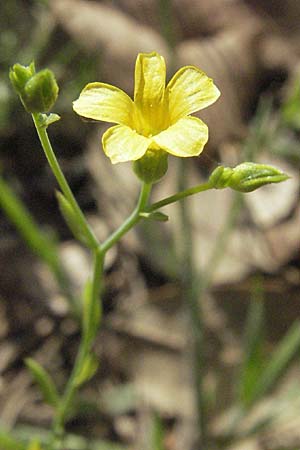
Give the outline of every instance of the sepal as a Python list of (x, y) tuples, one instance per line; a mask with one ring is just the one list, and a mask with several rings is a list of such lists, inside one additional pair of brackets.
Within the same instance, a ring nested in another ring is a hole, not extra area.
[(168, 155), (165, 151), (158, 149), (148, 149), (143, 157), (133, 162), (133, 169), (135, 173), (140, 179), (142, 181), (148, 184), (152, 184), (157, 182), (164, 176), (168, 169)]

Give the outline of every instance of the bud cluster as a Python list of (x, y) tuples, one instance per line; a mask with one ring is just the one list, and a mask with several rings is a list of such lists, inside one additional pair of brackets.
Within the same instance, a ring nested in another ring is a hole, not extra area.
[(36, 73), (34, 63), (32, 63), (28, 66), (24, 66), (16, 63), (10, 70), (9, 76), (12, 84), (19, 96), (26, 110), (30, 113), (45, 113), (49, 111), (56, 101), (58, 94), (58, 87), (53, 72), (48, 69), (44, 69)]

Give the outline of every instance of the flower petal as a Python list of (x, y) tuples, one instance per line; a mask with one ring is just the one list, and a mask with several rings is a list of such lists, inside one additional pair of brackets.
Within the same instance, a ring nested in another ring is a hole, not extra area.
[(90, 83), (84, 88), (79, 97), (73, 104), (73, 108), (75, 112), (84, 117), (102, 121), (116, 123), (124, 125), (130, 125), (131, 123), (134, 105), (132, 99), (123, 91), (111, 85), (98, 82)]
[(136, 131), (126, 126), (118, 125), (110, 128), (103, 134), (102, 139), (103, 150), (110, 159), (113, 164), (121, 162), (134, 161), (142, 157), (146, 152), (151, 142), (149, 139), (136, 133)]
[(135, 70), (135, 80), (134, 101), (137, 106), (142, 110), (154, 107), (162, 102), (164, 98), (166, 78), (166, 67), (164, 58), (155, 52), (145, 54), (139, 54), (136, 61)]
[(178, 120), (176, 123), (152, 138), (153, 141), (161, 148), (171, 154), (180, 157), (190, 157), (199, 155), (202, 151), (208, 139), (208, 126), (198, 118), (189, 116)]
[(218, 89), (214, 84), (212, 79), (208, 78), (206, 74), (194, 66), (187, 66), (178, 70), (168, 84), (166, 89), (169, 96), (169, 107), (171, 119), (171, 123), (175, 122), (180, 118), (186, 116), (204, 108), (215, 102), (221, 94)]

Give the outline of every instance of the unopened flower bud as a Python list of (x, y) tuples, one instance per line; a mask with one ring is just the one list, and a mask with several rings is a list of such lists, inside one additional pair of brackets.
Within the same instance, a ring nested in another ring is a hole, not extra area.
[(49, 111), (56, 101), (58, 93), (58, 87), (53, 72), (48, 69), (45, 69), (35, 73), (34, 66), (33, 64), (27, 67), (15, 64), (10, 72), (10, 79), (15, 89), (19, 95), (26, 110), (31, 113), (44, 113)]
[(233, 169), (228, 167), (218, 166), (212, 173), (210, 176), (209, 181), (212, 186), (216, 189), (222, 189), (228, 187), (228, 181), (232, 175), (233, 171)]
[(10, 70), (9, 75), (10, 80), (17, 93), (21, 96), (26, 84), (29, 80), (35, 73), (35, 70), (34, 63), (31, 63), (30, 66), (23, 66), (19, 64), (15, 64)]
[(167, 171), (168, 167), (168, 155), (165, 151), (157, 149), (148, 149), (145, 155), (141, 158), (133, 162), (133, 169), (136, 175), (145, 183), (152, 184), (160, 180), (164, 176)]
[(290, 177), (275, 167), (263, 164), (258, 164), (250, 162), (245, 162), (232, 169), (221, 166), (214, 170), (209, 179), (209, 181), (214, 188), (219, 189), (229, 187), (237, 191), (244, 192), (251, 192), (258, 188), (267, 184), (278, 183), (286, 180)]

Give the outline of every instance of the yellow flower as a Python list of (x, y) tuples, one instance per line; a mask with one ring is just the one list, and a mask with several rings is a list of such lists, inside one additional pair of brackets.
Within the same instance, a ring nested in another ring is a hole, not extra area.
[(135, 161), (143, 157), (148, 149), (152, 151), (161, 150), (179, 157), (189, 157), (199, 155), (208, 139), (208, 126), (198, 118), (189, 115), (208, 106), (216, 101), (220, 94), (218, 89), (207, 75), (194, 66), (188, 66), (180, 68), (166, 86), (166, 67), (164, 58), (155, 52), (147, 54), (139, 54), (136, 61), (134, 101), (123, 91), (118, 88), (108, 84), (96, 82), (87, 85), (73, 105), (74, 110), (83, 117), (118, 124), (108, 129), (103, 135), (102, 142), (105, 154), (110, 158), (112, 163)]

